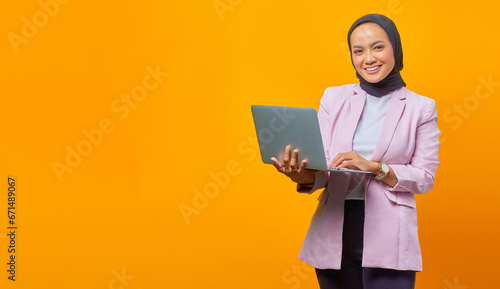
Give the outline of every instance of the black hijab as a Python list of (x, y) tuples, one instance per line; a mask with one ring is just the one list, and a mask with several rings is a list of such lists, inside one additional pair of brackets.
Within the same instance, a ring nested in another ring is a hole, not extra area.
[[(360, 85), (363, 90), (369, 94), (378, 97), (383, 96), (401, 87), (406, 85), (399, 72), (403, 69), (403, 55), (400, 36), (393, 21), (387, 17), (379, 14), (368, 14), (355, 21), (348, 33), (348, 41), (349, 49), (352, 55), (352, 49), (350, 41), (351, 34), (356, 27), (365, 22), (372, 22), (378, 24), (386, 33), (392, 45), (395, 62), (393, 70), (382, 80), (376, 83), (372, 83), (368, 82), (356, 72), (356, 76), (360, 81)], [(352, 56), (351, 60), (352, 63)]]

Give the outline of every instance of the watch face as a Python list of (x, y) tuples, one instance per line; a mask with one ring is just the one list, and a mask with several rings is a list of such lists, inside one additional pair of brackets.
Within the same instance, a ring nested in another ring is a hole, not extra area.
[(382, 163), (381, 166), (382, 171), (387, 172), (385, 173), (389, 172), (389, 167), (386, 163)]

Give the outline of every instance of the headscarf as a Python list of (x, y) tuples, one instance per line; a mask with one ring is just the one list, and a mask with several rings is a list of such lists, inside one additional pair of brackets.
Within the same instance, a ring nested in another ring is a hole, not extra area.
[[(378, 24), (386, 33), (392, 45), (395, 62), (393, 70), (382, 80), (376, 83), (371, 83), (367, 81), (360, 75), (356, 71), (356, 76), (360, 81), (360, 85), (363, 90), (369, 94), (378, 97), (383, 96), (401, 87), (406, 85), (399, 72), (403, 69), (403, 55), (400, 37), (399, 33), (393, 21), (384, 15), (376, 14), (368, 14), (355, 21), (348, 33), (348, 41), (349, 49), (352, 55), (352, 49), (350, 41), (351, 35), (354, 29), (361, 24), (367, 22), (372, 22)], [(351, 60), (352, 63), (352, 56)]]

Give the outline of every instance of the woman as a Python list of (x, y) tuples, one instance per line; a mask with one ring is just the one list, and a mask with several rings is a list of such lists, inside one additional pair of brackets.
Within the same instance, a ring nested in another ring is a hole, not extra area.
[(309, 193), (324, 188), (300, 253), (299, 258), (316, 268), (317, 277), (321, 288), (346, 288), (385, 289), (414, 288), (416, 272), (423, 270), (417, 231), (417, 220), (414, 194), (424, 194), (432, 188), (438, 163), (439, 134), (435, 102), (431, 99), (417, 94), (405, 88), (405, 84), (399, 72), (403, 67), (400, 37), (395, 25), (388, 17), (376, 14), (370, 14), (359, 18), (348, 31), (348, 41), (354, 68), (361, 83), (327, 88), (321, 101), (318, 115), (326, 157), (331, 167), (352, 168), (373, 172), (370, 174), (361, 174), (320, 172), (306, 169), (307, 160), (297, 164), (299, 151), (286, 147), (284, 165), (272, 158), (276, 169), (298, 184), (298, 192)]

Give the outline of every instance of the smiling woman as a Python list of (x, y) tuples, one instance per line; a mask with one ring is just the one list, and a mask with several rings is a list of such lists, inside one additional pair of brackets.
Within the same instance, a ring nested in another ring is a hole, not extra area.
[(361, 289), (414, 288), (417, 271), (423, 270), (417, 230), (417, 219), (414, 195), (428, 192), (433, 186), (438, 163), (439, 134), (435, 101), (406, 89), (400, 72), (403, 67), (403, 55), (399, 34), (393, 21), (381, 14), (368, 14), (355, 21), (347, 34), (352, 63), (360, 83), (327, 88), (321, 101), (318, 116), (326, 157), (330, 167), (349, 168), (372, 172), (372, 174), (318, 172), (306, 169), (307, 161), (298, 162), (298, 150), (285, 149), (284, 165), (273, 158), (276, 169), (298, 184), (298, 192), (310, 193), (323, 188), (317, 210), (313, 217), (299, 256), (305, 262), (315, 267), (321, 289)]

